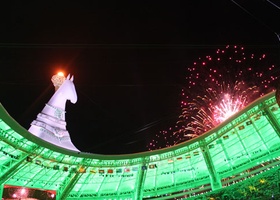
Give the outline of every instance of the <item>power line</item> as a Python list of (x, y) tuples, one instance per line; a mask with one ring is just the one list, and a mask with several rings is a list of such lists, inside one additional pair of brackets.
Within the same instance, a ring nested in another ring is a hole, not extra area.
[[(115, 43), (106, 44), (96, 43), (0, 43), (0, 48), (36, 48), (34, 49), (43, 48), (99, 48), (97, 49), (104, 48), (104, 49), (111, 48), (128, 48), (126, 49), (135, 48), (156, 48), (165, 49), (163, 48), (170, 49), (177, 49), (175, 48), (181, 49), (179, 48), (186, 49), (196, 49), (217, 48), (221, 48), (227, 45), (232, 45), (230, 44), (167, 44), (145, 43), (133, 43), (129, 44)], [(247, 45), (245, 46), (252, 47), (263, 47), (265, 48), (271, 46), (269, 47), (273, 47), (276, 45)]]
[[(266, 27), (276, 35), (279, 41), (280, 41), (280, 39), (279, 34), (275, 31), (269, 26), (261, 20), (255, 16), (242, 6), (235, 1), (233, 0), (230, 1), (232, 2), (237, 6), (240, 8), (249, 15), (261, 24)], [(268, 0), (267, 1), (272, 4), (278, 8), (279, 8), (278, 6), (273, 4), (273, 3)]]
[(274, 6), (275, 7), (279, 9), (280, 9), (280, 7), (274, 3), (269, 0), (266, 1), (268, 2)]

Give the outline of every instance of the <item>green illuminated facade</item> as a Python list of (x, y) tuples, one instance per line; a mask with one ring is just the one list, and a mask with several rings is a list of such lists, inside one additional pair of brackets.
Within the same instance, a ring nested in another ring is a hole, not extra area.
[(251, 193), (260, 192), (260, 187), (270, 183), (266, 188), (271, 187), (272, 194), (266, 195), (277, 195), (273, 190), (279, 191), (280, 148), (280, 110), (275, 98), (275, 93), (270, 93), (254, 102), (241, 111), (214, 129), (196, 138), (172, 147), (159, 150), (134, 154), (116, 155), (101, 155), (68, 150), (51, 144), (34, 136), (16, 122), (5, 110), (1, 104), (0, 112), (0, 177), (1, 193), (4, 199), (17, 199), (12, 197), (4, 197), (7, 195), (6, 188), (17, 186), (34, 189), (51, 191), (55, 195), (49, 198), (60, 200), (101, 199), (140, 199), (194, 199), (200, 197), (220, 195), (244, 195), (241, 190), (238, 194), (233, 193), (241, 182)]

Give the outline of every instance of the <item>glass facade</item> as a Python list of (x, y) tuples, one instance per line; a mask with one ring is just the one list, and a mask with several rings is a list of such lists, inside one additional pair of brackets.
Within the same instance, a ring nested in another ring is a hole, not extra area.
[[(269, 176), (279, 169), (280, 159), (280, 126), (279, 122), (280, 110), (276, 102), (275, 93), (270, 93), (254, 102), (214, 129), (196, 138), (169, 148), (135, 154), (113, 155), (102, 155), (71, 151), (48, 143), (31, 134), (17, 123), (1, 105), (0, 112), (0, 175), (1, 193), (3, 199), (17, 199), (20, 194), (26, 198), (40, 199), (38, 195), (47, 195), (46, 199), (68, 200), (85, 199), (190, 199), (200, 196), (215, 194), (219, 191), (226, 191), (239, 182), (245, 183), (265, 175)], [(279, 182), (279, 177), (274, 179), (275, 184)], [(29, 194), (25, 192), (22, 188), (28, 188)], [(268, 177), (262, 177), (265, 182)], [(17, 189), (18, 193), (13, 192)]]

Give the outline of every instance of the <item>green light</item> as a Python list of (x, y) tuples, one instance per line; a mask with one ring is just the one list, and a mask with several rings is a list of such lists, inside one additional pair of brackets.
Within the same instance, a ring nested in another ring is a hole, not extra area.
[[(277, 105), (273, 93), (259, 99), (216, 128), (199, 137), (173, 147), (154, 151), (123, 155), (99, 155), (80, 152), (74, 152), (54, 146), (31, 135), (8, 115), (2, 106), (0, 110), (0, 181), (2, 185), (7, 185), (56, 191), (56, 198), (59, 199), (65, 196), (69, 199), (147, 199), (152, 198), (156, 199), (171, 198), (180, 198), (187, 197), (191, 199), (193, 195), (216, 195), (215, 191), (229, 190), (239, 182), (245, 184), (257, 176), (264, 176), (257, 179), (257, 183), (264, 185), (268, 182), (266, 176), (272, 176), (280, 166), (280, 123), (280, 110)], [(250, 185), (254, 188), (258, 188), (258, 185)], [(249, 185), (246, 190), (250, 190)]]

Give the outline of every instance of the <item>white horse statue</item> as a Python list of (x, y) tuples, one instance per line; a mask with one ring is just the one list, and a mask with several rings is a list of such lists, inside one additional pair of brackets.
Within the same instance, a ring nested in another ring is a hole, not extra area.
[(28, 131), (40, 138), (46, 141), (61, 147), (75, 151), (79, 151), (73, 144), (70, 137), (69, 133), (66, 129), (65, 112), (66, 101), (69, 100), (74, 104), (77, 102), (77, 96), (75, 88), (73, 81), (74, 77), (72, 75), (71, 79), (69, 74), (66, 79), (63, 75), (57, 75), (53, 76), (52, 80), (57, 90), (43, 109), (37, 116), (37, 119), (32, 122), (30, 127)]

